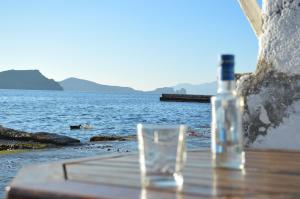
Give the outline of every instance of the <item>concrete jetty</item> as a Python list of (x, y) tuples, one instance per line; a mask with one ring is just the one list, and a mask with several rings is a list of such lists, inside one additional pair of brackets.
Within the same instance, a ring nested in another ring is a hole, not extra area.
[(178, 94), (162, 94), (161, 98), (160, 96), (160, 101), (165, 101), (182, 102), (191, 102), (206, 103), (210, 103), (210, 98), (213, 96), (209, 95), (196, 95)]

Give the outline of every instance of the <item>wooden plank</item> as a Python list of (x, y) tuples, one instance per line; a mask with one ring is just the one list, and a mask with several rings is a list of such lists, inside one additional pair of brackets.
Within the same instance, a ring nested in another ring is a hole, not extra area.
[[(289, 174), (294, 174), (296, 175), (300, 173), (300, 159), (294, 158), (290, 158), (290, 159), (286, 156), (281, 156), (276, 158), (272, 157), (254, 157), (250, 158), (250, 155), (247, 155), (246, 164), (246, 168), (252, 170), (263, 170), (266, 172), (279, 172)], [(137, 156), (136, 158), (128, 158), (112, 159), (108, 161), (107, 160), (97, 161), (98, 160), (91, 161), (87, 161), (81, 163), (85, 164), (96, 165), (98, 164), (103, 165), (107, 164), (115, 167), (125, 167), (135, 164), (137, 168), (139, 164)], [(208, 168), (211, 167), (211, 159), (203, 156), (195, 157), (188, 156), (188, 161), (187, 159), (186, 167), (204, 167)], [(272, 167), (269, 166), (272, 165)]]
[[(185, 185), (184, 194), (198, 194), (203, 195), (207, 194), (207, 190), (213, 187), (219, 190), (219, 193), (228, 194), (228, 189), (230, 191), (235, 190), (235, 192), (240, 194), (245, 192), (250, 193), (280, 193), (293, 194), (299, 192), (299, 176), (290, 176), (274, 173), (268, 173), (269, 164), (267, 168), (250, 170), (246, 169), (245, 175), (241, 175), (241, 172), (236, 172), (225, 170), (220, 170), (216, 173), (209, 167), (203, 168), (194, 162), (196, 160), (202, 160), (197, 158), (191, 158), (194, 159), (193, 164), (187, 164), (185, 175)], [(80, 165), (71, 165), (77, 167), (74, 169), (81, 172), (76, 173), (72, 173), (71, 180), (80, 180), (84, 179), (88, 182), (89, 181), (100, 183), (107, 183), (114, 185), (130, 186), (139, 187), (139, 170), (137, 158), (131, 157), (131, 160), (121, 158), (124, 162), (116, 162), (116, 159), (112, 160), (104, 161), (98, 163), (94, 161), (81, 163)], [(207, 188), (195, 191), (194, 187), (199, 187), (199, 186)], [(210, 158), (205, 158), (201, 161), (210, 161)], [(88, 172), (94, 165), (95, 169), (96, 170)], [(105, 174), (96, 175), (102, 171)], [(269, 163), (261, 159), (265, 164)], [(109, 182), (105, 179), (110, 178)], [(206, 155), (201, 157), (210, 157)], [(85, 173), (82, 175), (77, 175), (79, 174)]]
[(300, 152), (270, 151), (246, 151), (246, 168), (243, 172), (235, 170), (217, 169), (211, 168), (211, 154), (207, 151), (193, 151), (188, 153), (188, 159), (183, 173), (184, 177), (184, 185), (183, 190), (179, 193), (173, 189), (161, 189), (157, 188), (147, 189), (147, 194), (143, 193), (140, 183), (140, 173), (137, 153), (131, 154), (127, 156), (113, 156), (88, 158), (68, 161), (64, 163), (67, 180), (63, 178), (63, 168), (62, 164), (53, 164), (23, 169), (14, 181), (8, 194), (9, 199), (53, 198), (98, 198), (140, 198), (144, 199), (155, 198), (250, 198), (300, 198)]
[(262, 13), (260, 8), (257, 2), (257, 0), (239, 0), (240, 5), (245, 15), (249, 21), (251, 26), (255, 33), (258, 38), (263, 34), (262, 24), (263, 22), (262, 17)]
[[(68, 181), (63, 183), (60, 182), (52, 183), (53, 182), (37, 184), (25, 185), (21, 187), (16, 187), (12, 188), (8, 195), (8, 199), (67, 199), (131, 199), (153, 199), (157, 198), (172, 199), (179, 199), (183, 197), (180, 193), (166, 192), (160, 192), (153, 190), (143, 190), (130, 188), (126, 187), (108, 186), (95, 184), (75, 182)], [(205, 197), (197, 196), (184, 196), (185, 199), (200, 199)]]
[[(269, 164), (273, 164), (271, 168), (275, 168), (288, 170), (293, 171), (299, 171), (300, 167), (300, 157), (286, 156), (282, 155), (277, 157), (273, 156), (255, 156), (247, 153), (246, 158), (246, 167), (249, 168), (270, 168)], [(139, 165), (138, 160), (138, 156), (136, 155), (137, 156), (133, 156), (126, 158), (110, 159), (106, 159), (86, 161), (80, 162), (82, 164), (92, 164), (90, 165), (96, 164), (94, 165), (101, 164), (115, 164), (115, 166), (124, 166), (132, 164)], [(210, 157), (205, 155), (205, 156), (200, 155), (198, 156), (194, 156), (188, 155), (186, 165), (197, 165), (207, 167), (207, 166), (211, 167), (211, 159)]]
[[(281, 187), (287, 185), (293, 188), (293, 185), (296, 184), (297, 191), (300, 183), (300, 178), (294, 174), (290, 176), (284, 175), (280, 173), (269, 173), (262, 171), (250, 171), (246, 170), (243, 175), (240, 171), (234, 171), (219, 169), (216, 173), (214, 169), (200, 168), (192, 169), (188, 167), (184, 170), (184, 175), (187, 182), (196, 182), (202, 179), (211, 181), (217, 176), (219, 180), (232, 180), (233, 182), (242, 181), (246, 183), (253, 183), (258, 182), (255, 184), (260, 186), (263, 184), (260, 182), (267, 182), (273, 189), (273, 186), (280, 185)], [(82, 164), (80, 165), (70, 165), (68, 169), (69, 173), (71, 177), (76, 175), (76, 179), (89, 179), (91, 175), (108, 178), (115, 178), (118, 182), (118, 178), (125, 179), (125, 183), (127, 182), (126, 179), (133, 179), (139, 183), (139, 168), (135, 166), (129, 167), (114, 167), (110, 165), (100, 165), (94, 166)], [(136, 183), (132, 186), (138, 186)], [(272, 181), (268, 181), (268, 179), (272, 179)], [(288, 179), (289, 183), (286, 182)]]
[[(282, 157), (254, 157), (250, 158), (248, 155), (246, 158), (246, 166), (250, 167), (254, 167), (258, 164), (261, 164), (266, 165), (275, 163), (277, 164), (273, 166), (279, 167), (291, 169), (291, 168), (300, 169), (300, 159), (294, 158), (289, 158), (284, 156)], [(121, 165), (128, 164), (134, 164), (132, 163), (138, 164), (138, 159), (137, 157), (133, 159), (128, 158), (128, 159), (105, 160), (99, 161), (97, 160), (82, 162), (82, 164), (92, 164), (90, 165), (97, 164), (103, 164), (106, 162), (114, 162)], [(197, 162), (197, 164), (201, 165), (201, 163), (206, 163), (203, 165), (209, 165), (210, 167), (211, 158), (203, 157), (188, 157), (186, 164), (188, 165), (190, 164), (194, 164), (194, 162)]]
[[(214, 189), (218, 189), (223, 192), (232, 192), (232, 190), (235, 190), (236, 194), (246, 193), (299, 193), (299, 186), (290, 186), (283, 183), (281, 185), (277, 185), (266, 183), (261, 183), (257, 184), (253, 182), (249, 183), (245, 182), (228, 180), (225, 181), (221, 180), (211, 180), (211, 181), (204, 179), (199, 179), (192, 181), (189, 178), (185, 183), (183, 191), (184, 194), (198, 195), (197, 194), (203, 195), (207, 195), (207, 190), (212, 188)], [(87, 175), (84, 181), (82, 180), (82, 176), (75, 176), (77, 175), (72, 176), (72, 180), (80, 182), (97, 183), (101, 184), (118, 186), (127, 187), (135, 187), (139, 188), (139, 178), (134, 179), (130, 179), (123, 176), (96, 176), (92, 174)], [(159, 191), (173, 191), (171, 190), (164, 188)], [(196, 190), (194, 189), (200, 187), (205, 187), (205, 189)], [(211, 195), (212, 193), (208, 194)]]
[[(276, 161), (284, 160), (285, 161), (293, 161), (298, 162), (300, 159), (300, 153), (295, 151), (289, 151), (271, 150), (265, 151), (267, 150), (247, 150), (246, 153), (246, 157), (248, 160), (255, 159), (273, 159)], [(65, 161), (65, 164), (77, 163), (84, 162), (88, 162), (92, 161), (99, 162), (105, 161), (107, 160), (120, 162), (129, 161), (138, 161), (138, 154), (136, 153), (133, 153), (129, 154), (116, 155), (112, 156), (110, 155), (102, 157), (103, 156), (98, 156), (90, 158), (83, 158), (76, 160), (71, 160)], [(211, 159), (211, 155), (209, 150), (202, 150), (200, 151), (189, 151), (188, 154), (188, 160), (194, 161), (194, 159), (199, 159), (206, 158)]]

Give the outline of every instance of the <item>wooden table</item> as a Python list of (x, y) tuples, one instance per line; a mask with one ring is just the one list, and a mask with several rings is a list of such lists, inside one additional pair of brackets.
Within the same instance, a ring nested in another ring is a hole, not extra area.
[(85, 198), (92, 199), (97, 199), (101, 198), (110, 199), (120, 198), (129, 199), (139, 198), (144, 199), (174, 198), (178, 199), (189, 198), (189, 199), (210, 198), (300, 198), (300, 152), (268, 151), (246, 151), (246, 168), (244, 172), (231, 170), (219, 169), (212, 169), (210, 155), (209, 151), (204, 151), (199, 150), (188, 152), (187, 162), (184, 173), (184, 186), (182, 192), (177, 192), (170, 189), (154, 189), (142, 190), (140, 186), (138, 155), (134, 154), (117, 155), (113, 156), (87, 158), (60, 163), (26, 167), (21, 170), (8, 188), (7, 199), (54, 199), (58, 198), (63, 199), (70, 199), (68, 198), (81, 199)]

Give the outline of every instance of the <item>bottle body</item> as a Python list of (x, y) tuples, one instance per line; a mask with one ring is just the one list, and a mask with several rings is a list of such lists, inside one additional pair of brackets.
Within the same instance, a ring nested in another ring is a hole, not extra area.
[(243, 102), (242, 98), (231, 94), (221, 94), (212, 98), (211, 102), (212, 104), (212, 124), (211, 128), (212, 132), (211, 137), (212, 135), (212, 152), (213, 166), (215, 167), (237, 169), (243, 169), (245, 161), (243, 146), (243, 136), (241, 124), (241, 117), (243, 106)]
[(229, 56), (230, 60), (223, 60), (220, 62), (226, 64), (221, 64), (220, 69), (218, 84), (218, 91), (217, 95), (211, 98), (212, 111), (211, 140), (212, 159), (214, 167), (222, 168), (235, 169), (243, 169), (245, 162), (245, 156), (243, 148), (242, 114), (243, 110), (243, 101), (242, 97), (237, 96), (235, 91), (234, 68), (234, 56)]

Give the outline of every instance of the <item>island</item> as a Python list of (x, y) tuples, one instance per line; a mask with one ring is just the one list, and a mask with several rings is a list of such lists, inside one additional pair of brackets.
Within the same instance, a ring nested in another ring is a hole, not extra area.
[(50, 79), (46, 78), (43, 74), (41, 74), (39, 70), (10, 70), (6, 71), (0, 72), (0, 89), (12, 89), (33, 90), (63, 90), (63, 88), (56, 82), (52, 79)]

